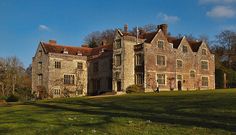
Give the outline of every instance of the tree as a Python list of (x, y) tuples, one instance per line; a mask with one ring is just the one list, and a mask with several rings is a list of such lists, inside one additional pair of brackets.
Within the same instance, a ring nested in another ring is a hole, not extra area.
[(90, 48), (99, 47), (97, 46), (105, 45), (109, 45), (113, 44), (115, 34), (115, 30), (111, 29), (109, 29), (102, 31), (103, 32), (97, 31), (93, 32), (86, 36), (84, 40), (86, 44), (88, 44)]
[(224, 49), (224, 51), (223, 55), (222, 55), (224, 59), (223, 61), (224, 61), (226, 65), (225, 66), (229, 68), (231, 68), (231, 66), (235, 71), (236, 69), (236, 65), (232, 67), (232, 62), (233, 63), (236, 63), (235, 55), (236, 49), (236, 33), (232, 31), (226, 30), (224, 32), (223, 30), (220, 34), (216, 35), (216, 46), (218, 46)]

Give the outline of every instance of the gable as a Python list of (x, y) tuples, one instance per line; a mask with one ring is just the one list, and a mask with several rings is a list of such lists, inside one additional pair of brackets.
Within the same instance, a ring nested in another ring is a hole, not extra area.
[(192, 47), (190, 45), (187, 39), (185, 38), (187, 37), (183, 37), (181, 41), (180, 41), (178, 46), (177, 49), (182, 52), (185, 51), (183, 49), (185, 45), (187, 48), (187, 52), (185, 53), (190, 53), (188, 52), (193, 53)]

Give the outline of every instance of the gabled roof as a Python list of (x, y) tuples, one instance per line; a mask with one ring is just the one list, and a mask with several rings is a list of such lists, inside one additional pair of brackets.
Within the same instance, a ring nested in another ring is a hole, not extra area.
[(63, 53), (64, 50), (68, 51), (68, 54), (73, 55), (78, 55), (78, 53), (80, 53), (84, 56), (90, 56), (99, 54), (102, 50), (105, 50), (112, 51), (112, 45), (105, 45), (94, 48), (84, 47), (79, 47), (67, 46), (63, 45), (53, 44), (42, 42), (39, 43), (41, 44), (43, 49), (44, 49), (45, 53)]
[(193, 52), (197, 52), (199, 49), (202, 43), (202, 41), (199, 42), (195, 41), (188, 40), (189, 43), (191, 47)]

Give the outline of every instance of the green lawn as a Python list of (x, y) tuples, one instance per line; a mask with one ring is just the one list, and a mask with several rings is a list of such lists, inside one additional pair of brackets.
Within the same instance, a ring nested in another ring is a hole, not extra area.
[(72, 135), (85, 134), (96, 134), (107, 135), (111, 134), (122, 135), (147, 135), (151, 134), (166, 135), (170, 134), (191, 135), (200, 134), (198, 135), (210, 134), (214, 135), (219, 134), (223, 135), (232, 134), (236, 134), (236, 89), (232, 89), (230, 90), (218, 90), (183, 92), (167, 92), (155, 93), (133, 94), (118, 96), (93, 98), (95, 97), (85, 97), (65, 99), (58, 99), (27, 103), (20, 103), (4, 107), (0, 106), (0, 134), (6, 135), (7, 134), (17, 134), (21, 135), (28, 134), (34, 134), (38, 135), (43, 134), (57, 135), (64, 134)]

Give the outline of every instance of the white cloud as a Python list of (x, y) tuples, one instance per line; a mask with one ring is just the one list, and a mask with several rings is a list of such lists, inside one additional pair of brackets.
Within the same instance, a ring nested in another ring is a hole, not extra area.
[(225, 26), (222, 26), (221, 29), (224, 30), (228, 30), (235, 31), (236, 29), (236, 25), (229, 25)]
[(202, 4), (225, 4), (236, 3), (236, 0), (199, 0), (199, 3)]
[(47, 26), (42, 24), (38, 26), (38, 29), (42, 31), (50, 31), (50, 28)]
[(214, 18), (231, 18), (235, 16), (236, 15), (236, 11), (230, 7), (228, 6), (217, 6), (215, 7), (211, 10), (206, 13), (207, 16)]
[(158, 19), (160, 19), (166, 23), (174, 23), (180, 20), (181, 19), (177, 16), (171, 16), (164, 13), (159, 13), (158, 15)]

